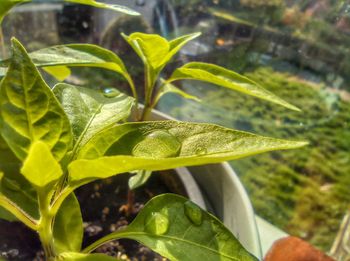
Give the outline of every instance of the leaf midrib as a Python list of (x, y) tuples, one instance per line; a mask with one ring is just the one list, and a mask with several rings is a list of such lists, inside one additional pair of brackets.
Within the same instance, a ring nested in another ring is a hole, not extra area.
[(109, 241), (124, 237), (132, 237), (132, 239), (136, 240), (138, 239), (133, 238), (132, 235), (141, 235), (151, 237), (157, 237), (172, 240), (179, 241), (195, 246), (199, 248), (202, 248), (219, 255), (219, 256), (223, 256), (227, 258), (232, 260), (239, 261), (239, 259), (233, 257), (223, 253), (221, 253), (218, 251), (214, 249), (201, 245), (198, 244), (192, 241), (186, 240), (185, 239), (173, 236), (157, 235), (152, 234), (144, 232), (121, 232), (123, 233), (118, 233), (116, 238), (111, 238)]

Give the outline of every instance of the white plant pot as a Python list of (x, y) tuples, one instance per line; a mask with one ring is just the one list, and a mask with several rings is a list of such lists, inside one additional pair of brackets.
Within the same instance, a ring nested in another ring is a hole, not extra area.
[[(212, 212), (223, 221), (225, 225), (229, 228), (247, 250), (258, 258), (262, 259), (262, 254), (258, 231), (254, 213), (251, 203), (245, 190), (238, 177), (229, 164), (226, 162), (224, 163), (176, 169), (178, 175), (181, 180), (190, 199), (202, 207)], [(175, 120), (169, 116), (158, 111), (154, 110), (151, 116), (151, 120)]]

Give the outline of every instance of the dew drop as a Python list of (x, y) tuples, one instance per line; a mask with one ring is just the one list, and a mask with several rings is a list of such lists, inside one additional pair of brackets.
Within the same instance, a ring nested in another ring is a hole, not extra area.
[(119, 95), (120, 93), (117, 89), (113, 88), (105, 88), (103, 91), (103, 95), (108, 98), (113, 98)]
[(165, 234), (168, 230), (169, 226), (169, 220), (165, 215), (158, 212), (152, 212), (145, 220), (145, 227), (146, 231), (152, 234), (159, 235)]
[(189, 219), (192, 223), (198, 226), (202, 224), (203, 218), (203, 213), (199, 206), (190, 201), (187, 201), (184, 205), (184, 210), (185, 214)]
[(179, 154), (181, 148), (181, 144), (175, 136), (171, 134), (167, 131), (161, 130), (156, 130), (143, 137), (145, 138), (133, 147), (132, 153), (134, 156), (143, 157), (160, 158), (164, 158), (176, 156)]

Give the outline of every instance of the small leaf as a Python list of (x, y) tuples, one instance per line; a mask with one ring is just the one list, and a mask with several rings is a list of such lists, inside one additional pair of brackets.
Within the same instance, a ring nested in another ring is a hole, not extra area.
[(166, 57), (169, 52), (170, 48), (169, 42), (164, 38), (156, 34), (151, 34), (139, 33), (137, 32), (127, 36), (123, 34), (123, 36), (136, 52), (144, 62), (146, 64), (150, 66), (155, 70), (164, 65), (163, 63), (164, 57)]
[[(73, 153), (77, 152), (91, 137), (103, 129), (119, 122), (129, 116), (133, 105), (134, 99), (121, 93), (115, 89), (106, 89), (104, 93), (86, 88), (78, 87), (66, 84), (57, 84), (53, 90), (56, 96), (60, 101), (68, 117), (72, 127), (75, 142)], [(112, 94), (106, 93), (111, 90), (115, 90)]]
[(158, 94), (155, 100), (154, 104), (157, 104), (160, 99), (165, 95), (169, 93), (173, 93), (181, 96), (186, 99), (190, 99), (198, 102), (202, 102), (201, 101), (198, 97), (191, 95), (187, 93), (170, 83), (166, 82), (163, 80), (162, 79), (163, 84), (164, 84), (162, 89)]
[(80, 4), (87, 5), (99, 8), (108, 9), (126, 14), (136, 16), (140, 15), (141, 14), (127, 7), (120, 5), (114, 4), (110, 4), (102, 3), (97, 1), (91, 0), (64, 0), (67, 2), (76, 3)]
[(35, 141), (30, 148), (28, 156), (25, 160), (21, 169), (21, 172), (29, 182), (38, 188), (43, 188), (52, 183), (56, 181), (61, 177), (63, 173), (59, 163), (56, 161), (47, 145), (43, 142), (39, 141)]
[(27, 2), (29, 2), (32, 0), (1, 0), (0, 9), (0, 26), (1, 24), (3, 19), (6, 15), (15, 5)]
[[(121, 59), (114, 53), (108, 50), (92, 44), (70, 44), (66, 45), (60, 45), (46, 48), (30, 53), (30, 56), (36, 66), (48, 68), (51, 67), (57, 67), (61, 69), (55, 72), (49, 69), (51, 74), (53, 74), (55, 77), (62, 76), (62, 66), (77, 67), (96, 67), (111, 70), (121, 74), (126, 78), (130, 77)], [(6, 60), (2, 62), (6, 65)], [(65, 73), (67, 76), (67, 71)]]
[(115, 257), (111, 257), (103, 254), (85, 254), (73, 252), (66, 252), (61, 254), (60, 254), (57, 259), (54, 260), (57, 261), (120, 261), (120, 259), (116, 259)]
[(202, 34), (199, 32), (194, 33), (185, 35), (184, 35), (172, 40), (169, 42), (170, 46), (170, 50), (167, 56), (165, 57), (164, 62), (165, 63), (169, 62), (174, 55), (179, 51), (180, 51), (182, 47), (188, 43), (190, 41), (200, 36)]
[(168, 80), (168, 82), (172, 82), (176, 80), (182, 80), (186, 79), (193, 80), (197, 80), (207, 82), (221, 86), (230, 89), (234, 90), (262, 99), (278, 104), (295, 111), (301, 111), (296, 107), (288, 103), (277, 96), (261, 87), (260, 85), (246, 77), (239, 74), (235, 72), (216, 65), (206, 63), (196, 62), (191, 62), (175, 70), (171, 77)]
[(83, 237), (83, 222), (79, 203), (74, 194), (70, 194), (65, 200), (61, 206), (55, 218), (54, 229), (53, 229), (55, 249), (60, 253), (72, 251), (73, 252), (78, 252), (81, 250), (81, 246)]
[(13, 56), (7, 73), (0, 84), (0, 131), (3, 137), (11, 149), (19, 159), (23, 160), (27, 157), (28, 150), (32, 142), (40, 140), (46, 143), (53, 153), (56, 159), (61, 160), (72, 145), (72, 136), (69, 121), (62, 108), (50, 89), (46, 84), (27, 54), (23, 47), (16, 39), (12, 39), (12, 44)]
[(183, 36), (175, 39), (169, 42), (164, 38), (158, 35), (154, 34), (148, 34), (136, 32), (128, 36), (124, 34), (121, 34), (124, 38), (132, 47), (147, 67), (148, 71), (147, 73), (150, 81), (150, 86), (153, 86), (159, 74), (164, 67), (171, 59), (186, 43), (200, 35), (200, 33), (196, 33)]
[(53, 66), (51, 67), (43, 67), (42, 69), (54, 77), (59, 81), (63, 81), (68, 77), (71, 75), (71, 71), (68, 67), (64, 66)]
[(93, 137), (81, 150), (77, 160), (69, 164), (70, 182), (85, 183), (98, 178), (106, 178), (121, 173), (137, 170), (163, 170), (183, 166), (190, 166), (222, 162), (228, 160), (232, 160), (268, 151), (298, 148), (308, 143), (269, 138), (248, 133), (229, 129), (212, 124), (190, 123), (173, 121), (155, 122), (127, 123), (105, 129)]
[(178, 195), (170, 194), (164, 194), (151, 199), (140, 212), (134, 220), (126, 229), (120, 230), (104, 237), (85, 249), (84, 252), (90, 252), (97, 246), (112, 240), (123, 238), (133, 239), (148, 247), (163, 256), (171, 260), (191, 261), (195, 260), (212, 261), (210, 260), (233, 261), (256, 261), (257, 259), (244, 249), (240, 243), (228, 229), (215, 217), (202, 209), (187, 199)]
[(137, 172), (137, 174), (129, 178), (128, 184), (130, 189), (133, 190), (141, 186), (146, 183), (151, 176), (152, 175), (152, 171), (149, 171), (141, 170)]

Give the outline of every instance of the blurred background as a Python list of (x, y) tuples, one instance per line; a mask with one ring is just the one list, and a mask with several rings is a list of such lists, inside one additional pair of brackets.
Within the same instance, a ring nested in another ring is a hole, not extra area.
[[(120, 36), (121, 32), (129, 34), (135, 31), (160, 34), (169, 39), (199, 30), (203, 35), (187, 45), (165, 71), (164, 76), (172, 72), (173, 67), (193, 60), (215, 63), (246, 75), (281, 97), (302, 109), (302, 114), (291, 110), (207, 84), (189, 81), (180, 83), (181, 88), (201, 99), (200, 103), (169, 94), (160, 102), (158, 109), (183, 120), (212, 122), (229, 127), (275, 137), (293, 139), (305, 139), (311, 142), (309, 146), (295, 151), (275, 152), (236, 161), (231, 163), (246, 188), (258, 215), (289, 234), (299, 236), (328, 253), (334, 243), (342, 220), (348, 211), (350, 199), (350, 2), (337, 0), (130, 0), (108, 2), (126, 5), (142, 13), (140, 17), (125, 16), (114, 12), (75, 4), (45, 3), (38, 1), (16, 7), (3, 23), (5, 43), (9, 43), (9, 37), (15, 35), (30, 51), (60, 43), (87, 42), (101, 45), (116, 52), (125, 62), (138, 83), (143, 81), (143, 67), (137, 57)], [(72, 83), (97, 88), (112, 86), (128, 91), (126, 83), (112, 72), (96, 69), (73, 69), (74, 74), (67, 80)], [(0, 49), (2, 58), (8, 56), (8, 45)]]

